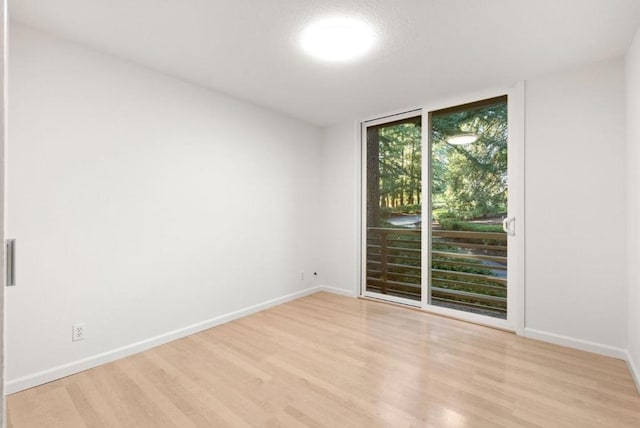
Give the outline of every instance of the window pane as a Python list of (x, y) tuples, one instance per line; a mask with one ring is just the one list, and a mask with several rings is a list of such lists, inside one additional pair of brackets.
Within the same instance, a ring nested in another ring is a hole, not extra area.
[(432, 304), (505, 319), (507, 311), (507, 237), (503, 230), (502, 221), (507, 216), (507, 97), (501, 97), (430, 113), (431, 126), (430, 135), (431, 146), (430, 155), (432, 223), (431, 230), (431, 269), (430, 300)]
[(414, 117), (367, 128), (367, 250), (366, 254), (367, 260), (366, 290), (372, 292), (421, 301), (421, 261), (422, 183), (421, 116)]

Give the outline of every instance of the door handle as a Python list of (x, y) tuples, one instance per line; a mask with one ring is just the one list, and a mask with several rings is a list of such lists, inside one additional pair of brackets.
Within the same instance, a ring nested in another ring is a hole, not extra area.
[(15, 268), (16, 248), (16, 239), (7, 239), (6, 242), (6, 286), (16, 286), (16, 272)]
[(503, 219), (503, 229), (508, 235), (515, 236), (515, 217), (509, 217)]

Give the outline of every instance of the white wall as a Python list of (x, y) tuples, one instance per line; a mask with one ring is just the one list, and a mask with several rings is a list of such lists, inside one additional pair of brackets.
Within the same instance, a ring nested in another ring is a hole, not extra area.
[(626, 61), (627, 109), (627, 136), (628, 152), (627, 156), (628, 190), (628, 255), (629, 279), (628, 312), (628, 347), (630, 356), (629, 361), (635, 376), (636, 382), (640, 390), (640, 192), (640, 70), (640, 30), (639, 30), (629, 51)]
[[(300, 270), (316, 271), (318, 185), (321, 130), (317, 128), (49, 36), (15, 24), (11, 32), (9, 105), (8, 234), (18, 241), (18, 286), (7, 290), (7, 378), (11, 391), (85, 367), (109, 357), (109, 352), (138, 343), (138, 347), (121, 349), (119, 354), (150, 345), (138, 342), (159, 336), (164, 341), (188, 331), (183, 328), (311, 288), (312, 276), (301, 282)], [(85, 322), (88, 339), (71, 343), (71, 325), (77, 322)]]
[(356, 286), (359, 282), (359, 260), (360, 219), (357, 205), (360, 199), (360, 170), (358, 166), (360, 155), (360, 150), (358, 125), (354, 120), (324, 129), (321, 153), (321, 170), (323, 221), (322, 269), (325, 273), (321, 279), (323, 284), (335, 288), (335, 291), (350, 295), (357, 295), (358, 291)]
[[(531, 336), (621, 357), (626, 347), (627, 307), (625, 244), (625, 197), (624, 72), (622, 60), (615, 60), (588, 65), (579, 69), (536, 78), (527, 82), (526, 122), (526, 333)], [(337, 195), (334, 205), (328, 205), (324, 215), (328, 216), (339, 207), (342, 219), (350, 219), (357, 215), (359, 200), (351, 189), (357, 185), (358, 154), (354, 155), (354, 136), (349, 122), (332, 127), (324, 132), (323, 152), (333, 161), (324, 168), (324, 195)], [(359, 244), (344, 237), (358, 237), (358, 225), (336, 219), (330, 224), (341, 229), (332, 237), (330, 261), (325, 268), (332, 285), (357, 290), (357, 263), (350, 263)]]
[(620, 350), (626, 348), (627, 298), (626, 277), (626, 216), (624, 68), (622, 59), (589, 65), (579, 69), (534, 79), (527, 81), (526, 125), (526, 327), (529, 333), (539, 334), (543, 338), (588, 349), (620, 356)]

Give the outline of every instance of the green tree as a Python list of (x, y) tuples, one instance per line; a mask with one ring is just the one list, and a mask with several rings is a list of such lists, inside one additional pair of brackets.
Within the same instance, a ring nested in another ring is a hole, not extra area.
[(379, 135), (380, 201), (380, 206), (389, 209), (401, 209), (405, 206), (420, 204), (422, 187), (421, 182), (422, 164), (421, 141), (421, 125), (415, 122), (397, 124), (380, 128)]
[[(507, 107), (506, 100), (494, 104), (456, 111), (446, 111), (440, 114), (432, 114), (432, 184), (434, 205), (440, 205), (445, 215), (460, 219), (470, 219), (495, 215), (506, 211), (507, 194)], [(462, 133), (478, 135), (477, 141), (469, 145), (457, 146), (449, 144), (448, 138)]]

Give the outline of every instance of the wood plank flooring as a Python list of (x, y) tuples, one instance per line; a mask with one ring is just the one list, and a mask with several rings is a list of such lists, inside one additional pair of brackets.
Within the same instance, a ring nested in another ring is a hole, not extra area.
[(8, 397), (8, 428), (65, 427), (432, 427), (436, 428), (497, 427), (640, 427), (640, 397), (623, 361), (518, 337), (512, 334), (381, 303), (318, 293), (85, 372)]

